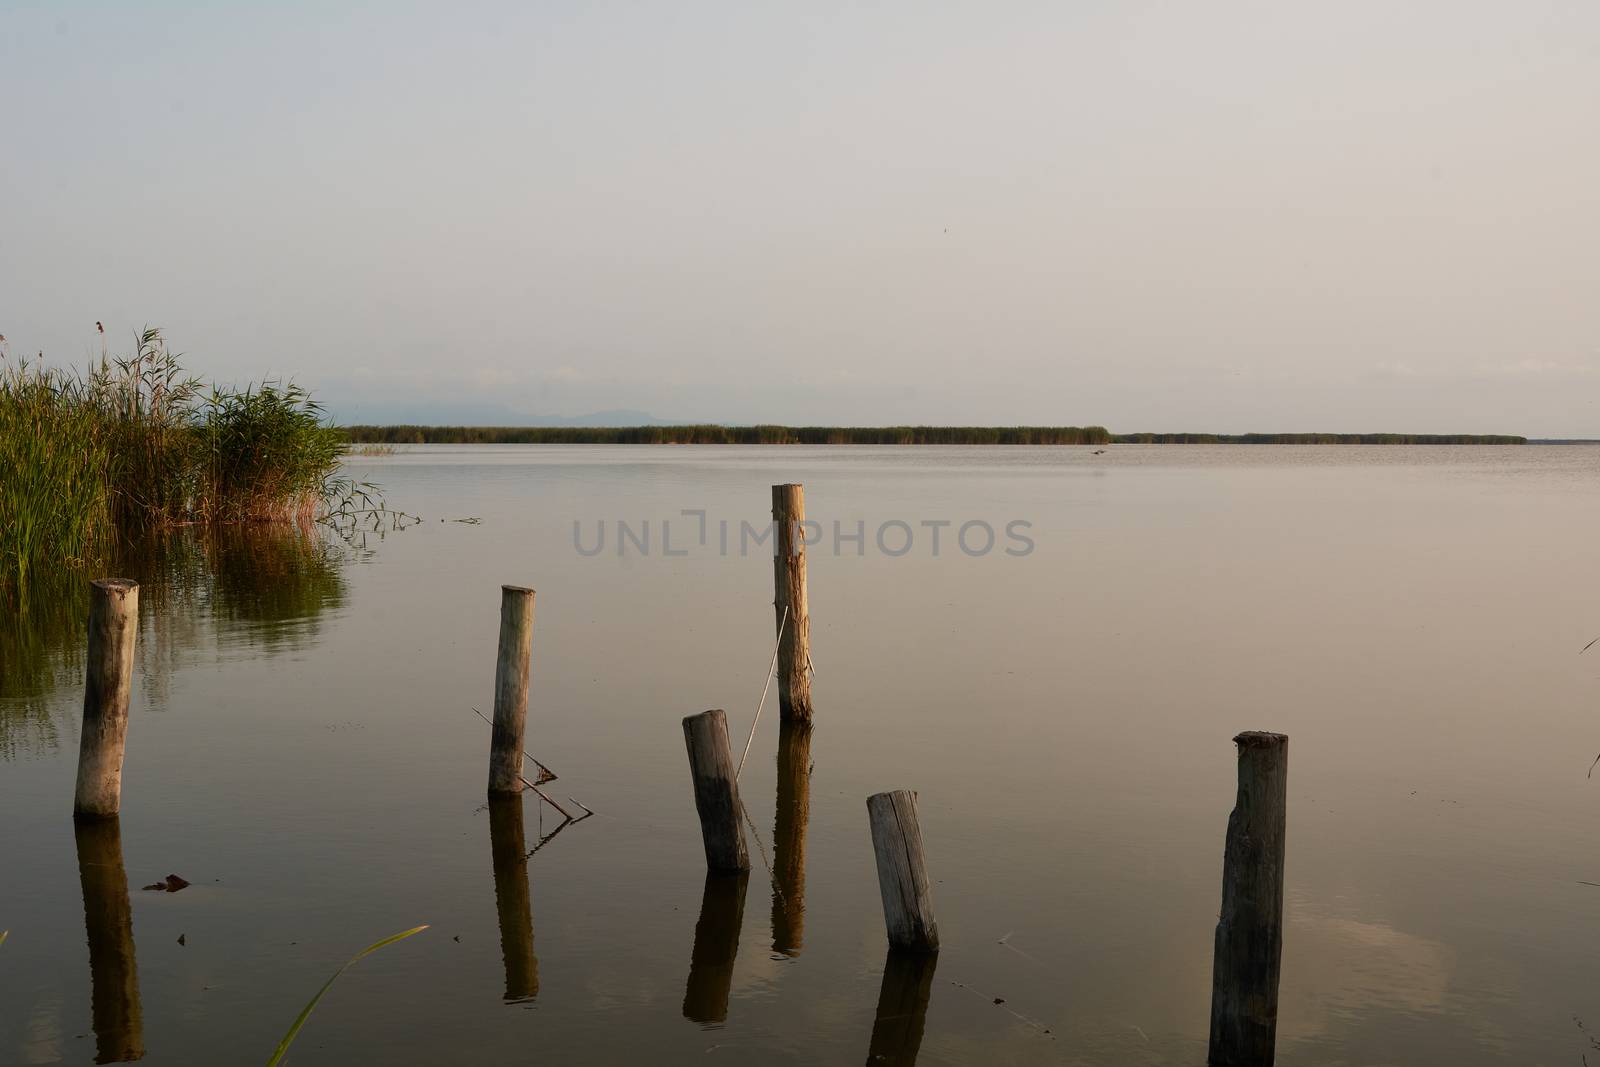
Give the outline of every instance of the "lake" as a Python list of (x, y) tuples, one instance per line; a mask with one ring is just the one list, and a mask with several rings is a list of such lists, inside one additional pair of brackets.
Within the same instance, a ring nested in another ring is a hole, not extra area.
[[(260, 531), (188, 536), (131, 562), (143, 602), (119, 840), (75, 836), (71, 809), (83, 684), (80, 606), (36, 603), (0, 647), (0, 929), (0, 1063), (260, 1063), (332, 970), (367, 943), (425, 922), (431, 929), (363, 960), (334, 985), (292, 1050), (293, 1064), (486, 1062), (514, 1057), (548, 1063), (1203, 1064), (1224, 830), (1234, 797), (1234, 733), (1255, 728), (1289, 734), (1287, 883), (1279, 1064), (1577, 1064), (1600, 1048), (1600, 1004), (1589, 937), (1600, 925), (1600, 780), (1585, 775), (1600, 746), (1600, 636), (1600, 448), (1130, 446), (1063, 448), (417, 446), (351, 463), (420, 524), (346, 540)], [(738, 750), (751, 726), (774, 642), (769, 486), (802, 481), (819, 539), (808, 550), (816, 723), (810, 738), (780, 737), (775, 693), (768, 696), (741, 782), (756, 860), (746, 883), (706, 878), (680, 723), (684, 715), (723, 707)], [(483, 804), (495, 657), (502, 582), (537, 589), (528, 745), (560, 777), (547, 788), (598, 813), (539, 842), (563, 820), (531, 796), (514, 809)], [(943, 948), (932, 968), (889, 967), (865, 804), (871, 792), (916, 789)], [(107, 941), (107, 914), (132, 905), (132, 960)], [(141, 890), (172, 872), (193, 883), (176, 894)], [(117, 852), (131, 892), (118, 905)]]

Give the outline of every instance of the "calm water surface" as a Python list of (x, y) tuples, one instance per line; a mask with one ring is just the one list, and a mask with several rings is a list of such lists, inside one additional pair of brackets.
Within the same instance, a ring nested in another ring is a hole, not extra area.
[[(1600, 448), (1113, 447), (1109, 449), (419, 447), (355, 466), (423, 524), (351, 547), (267, 534), (189, 539), (134, 564), (144, 603), (120, 835), (75, 835), (70, 815), (82, 681), (79, 609), (36, 612), (0, 646), (0, 926), (0, 1063), (84, 1063), (142, 1053), (149, 1064), (259, 1063), (333, 968), (370, 940), (425, 921), (432, 929), (360, 963), (325, 999), (295, 1047), (292, 1063), (655, 1063), (1202, 1064), (1223, 834), (1233, 795), (1233, 733), (1254, 727), (1290, 734), (1289, 841), (1280, 1064), (1580, 1064), (1599, 1038), (1600, 782), (1584, 775), (1600, 744), (1600, 651), (1578, 652), (1600, 629)], [(782, 737), (770, 699), (741, 784), (764, 857), (746, 882), (706, 880), (682, 745), (681, 717), (721, 706), (742, 746), (772, 649), (770, 552), (739, 545), (739, 522), (766, 523), (771, 483), (800, 480), (824, 534), (809, 563), (817, 722), (811, 738)], [(483, 806), (488, 726), (501, 582), (538, 588), (529, 744), (561, 777), (551, 788), (598, 811), (518, 860), (561, 820), (535, 804)], [(917, 788), (944, 948), (931, 971), (887, 959), (863, 798), (890, 788)], [(968, 556), (954, 536), (971, 519), (996, 529), (995, 549)], [(911, 550), (891, 556), (874, 535), (896, 519), (911, 528)], [(171, 872), (194, 883), (175, 895), (139, 890)], [(1008, 556), (1013, 519), (1035, 547)], [(949, 520), (936, 556), (924, 522)], [(132, 945), (114, 934), (131, 906)], [(617, 554), (617, 520), (635, 534)]]

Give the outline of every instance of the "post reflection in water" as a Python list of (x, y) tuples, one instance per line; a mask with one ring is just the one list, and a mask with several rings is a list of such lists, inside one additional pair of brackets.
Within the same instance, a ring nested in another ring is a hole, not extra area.
[(733, 972), (743, 918), (749, 872), (727, 873), (708, 872), (704, 887), (701, 911), (696, 925), (694, 943), (682, 1010), (685, 1017), (703, 1025), (722, 1024), (727, 1018)]
[(809, 814), (809, 794), (811, 735), (810, 723), (785, 723), (781, 726), (777, 758), (776, 810), (774, 828), (774, 877), (771, 917), (773, 951), (789, 957), (798, 956), (802, 950), (804, 933), (805, 848)]
[(506, 980), (505, 1001), (514, 1002), (532, 999), (538, 994), (538, 964), (534, 953), (527, 852), (524, 829), (524, 804), (521, 794), (490, 797), (489, 806), (491, 849), (499, 927)]
[(118, 818), (73, 820), (90, 960), (92, 1025), (96, 1038), (96, 1064), (141, 1060), (145, 1053), (130, 900), (122, 850)]
[(937, 953), (916, 953), (891, 949), (887, 955), (867, 1060), (868, 1065), (890, 1065), (894, 1067), (914, 1067), (919, 1053), (937, 960)]

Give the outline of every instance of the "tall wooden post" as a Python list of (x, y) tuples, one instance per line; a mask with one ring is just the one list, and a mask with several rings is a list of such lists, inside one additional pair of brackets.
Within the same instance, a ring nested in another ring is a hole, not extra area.
[(700, 914), (697, 922), (682, 1010), (684, 1017), (704, 1025), (720, 1024), (727, 1020), (732, 980), (743, 916), (749, 875), (746, 871), (732, 873), (711, 871), (706, 876)]
[(489, 798), (489, 818), (496, 903), (506, 984), (504, 999), (509, 1003), (537, 997), (539, 987), (537, 958), (534, 953), (527, 852), (525, 836), (523, 798), (517, 795), (497, 795)]
[(888, 938), (891, 947), (914, 952), (936, 952), (939, 947), (939, 935), (934, 917), (917, 812), (916, 793), (906, 790), (876, 794), (868, 798), (867, 804)]
[(501, 619), (495, 679), (495, 695), (489, 767), (488, 791), (491, 795), (518, 793), (524, 788), (522, 772), (524, 752), (535, 591), (524, 587), (504, 585), (502, 589)]
[(138, 583), (125, 579), (100, 579), (92, 582), (88, 630), (86, 682), (74, 811), (78, 818), (101, 818), (119, 815), (133, 661), (138, 622)]
[(803, 485), (783, 484), (772, 486), (775, 556), (775, 623), (779, 630), (777, 672), (780, 715), (784, 721), (810, 722), (813, 714), (810, 686), (810, 644), (805, 551), (802, 526), (805, 517)]
[(708, 869), (723, 872), (748, 870), (750, 865), (740, 819), (741, 806), (738, 793), (736, 771), (730, 747), (725, 713), (719, 708), (683, 718), (683, 728)]
[(132, 914), (120, 836), (119, 818), (74, 819), (75, 840), (89, 951), (91, 978), (91, 1018), (96, 1040), (96, 1064), (136, 1061), (145, 1055), (140, 996), (132, 928)]
[(1213, 1067), (1271, 1067), (1274, 1061), (1282, 939), (1286, 811), (1287, 736), (1275, 733), (1245, 732), (1235, 737), (1238, 759), (1237, 801), (1228, 822), (1225, 846), (1221, 913), (1216, 927), (1208, 1063)]
[(793, 958), (801, 953), (804, 935), (806, 838), (809, 818), (810, 755), (812, 727), (804, 722), (781, 723), (777, 759), (776, 804), (774, 826), (774, 859), (771, 919), (773, 952)]

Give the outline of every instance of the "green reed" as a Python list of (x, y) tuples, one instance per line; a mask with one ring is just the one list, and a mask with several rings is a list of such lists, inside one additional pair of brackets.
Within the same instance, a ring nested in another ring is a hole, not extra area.
[(374, 952), (426, 930), (430, 927), (426, 924), (389, 936), (361, 950), (337, 970), (305, 1006), (293, 1022), (267, 1062), (265, 1067), (275, 1067), (282, 1063), (285, 1055), (319, 1002), (332, 986), (350, 967)]
[(0, 507), (0, 583), (9, 578), (24, 584), (35, 562), (75, 562), (90, 556), (103, 542), (110, 525), (111, 442), (103, 430), (103, 421), (88, 399), (88, 391), (83, 380), (26, 365), (6, 369), (0, 380)]
[(183, 372), (178, 355), (169, 351), (159, 330), (149, 328), (139, 335), (133, 357), (102, 361), (79, 374), (22, 363), (0, 366), (0, 507), (0, 584), (26, 588), (30, 572), (41, 565), (80, 565), (102, 557), (117, 536), (198, 523), (320, 518), (349, 507), (354, 484), (337, 474), (346, 443), (342, 432), (326, 425), (320, 406), (300, 387), (269, 382), (240, 389), (209, 387)]

